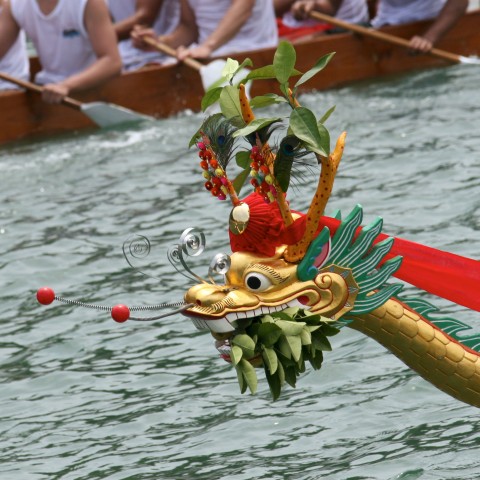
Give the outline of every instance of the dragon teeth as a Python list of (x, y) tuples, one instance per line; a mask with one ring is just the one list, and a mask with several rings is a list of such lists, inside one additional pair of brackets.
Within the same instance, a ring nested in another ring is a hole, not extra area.
[(309, 307), (302, 304), (296, 299), (281, 305), (275, 306), (263, 306), (247, 312), (230, 312), (224, 318), (206, 320), (196, 317), (190, 317), (195, 327), (200, 330), (207, 329), (219, 333), (224, 333), (233, 332), (235, 329), (235, 323), (237, 320), (241, 320), (267, 314), (274, 312), (281, 311), (288, 307), (297, 307), (305, 309), (309, 309)]

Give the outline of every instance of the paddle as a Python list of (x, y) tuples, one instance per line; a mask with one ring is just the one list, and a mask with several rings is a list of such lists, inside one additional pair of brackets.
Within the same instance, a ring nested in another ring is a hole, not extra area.
[[(222, 76), (223, 69), (226, 63), (225, 60), (215, 60), (205, 65), (194, 59), (187, 57), (182, 62), (189, 67), (199, 72), (202, 82), (203, 87), (205, 91)], [(164, 43), (154, 39), (155, 38), (144, 36), (143, 41), (159, 51), (169, 56), (176, 58), (176, 50)]]
[[(370, 28), (359, 25), (346, 22), (334, 17), (318, 12), (313, 11), (309, 13), (312, 18), (332, 24), (344, 29), (348, 30), (367, 36), (403, 47), (410, 48), (410, 44), (409, 40)], [(432, 48), (428, 53), (455, 63), (472, 64), (480, 64), (480, 59), (467, 57), (449, 52), (436, 48)]]
[[(95, 124), (102, 128), (110, 127), (122, 124), (142, 121), (147, 120), (152, 120), (153, 118), (146, 115), (136, 113), (128, 109), (113, 104), (102, 102), (83, 103), (69, 97), (65, 97), (62, 101), (62, 104), (80, 111), (90, 118)], [(43, 88), (33, 83), (16, 78), (0, 71), (0, 79), (10, 82), (24, 88), (42, 94)]]
[[(480, 261), (464, 257), (400, 238), (394, 236), (394, 242), (389, 254), (388, 258), (398, 255), (404, 257), (401, 266), (393, 275), (398, 278), (425, 291), (476, 311), (480, 311), (480, 296), (478, 291), (480, 284)], [(329, 217), (322, 217), (321, 224), (326, 226), (334, 233), (338, 227), (341, 221)], [(381, 233), (374, 242), (376, 243), (390, 237)]]

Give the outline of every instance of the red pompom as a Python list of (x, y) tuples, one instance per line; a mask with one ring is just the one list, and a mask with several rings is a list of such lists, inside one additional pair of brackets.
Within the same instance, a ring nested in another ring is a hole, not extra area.
[[(301, 214), (290, 227), (285, 226), (280, 210), (276, 202), (270, 203), (267, 196), (267, 201), (264, 200), (264, 195), (261, 188), (258, 188), (260, 195), (256, 193), (251, 194), (241, 201), (249, 206), (250, 214), (248, 225), (244, 232), (240, 234), (236, 234), (229, 230), (230, 242), (232, 252), (250, 252), (259, 255), (271, 257), (275, 254), (276, 248), (281, 245), (292, 245), (298, 242), (303, 236), (305, 230), (306, 216)], [(265, 192), (269, 191), (269, 185)]]
[(38, 302), (43, 305), (48, 305), (52, 303), (55, 299), (55, 294), (54, 292), (51, 288), (47, 287), (41, 287), (37, 292), (36, 297)]
[(127, 306), (122, 304), (119, 304), (114, 306), (111, 310), (111, 315), (114, 321), (119, 322), (117, 323), (122, 323), (128, 320), (130, 316), (130, 310)]

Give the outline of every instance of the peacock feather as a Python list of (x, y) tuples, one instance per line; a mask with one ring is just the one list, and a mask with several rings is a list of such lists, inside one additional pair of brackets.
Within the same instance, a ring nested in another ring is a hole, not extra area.
[(227, 118), (220, 113), (216, 113), (206, 118), (199, 130), (199, 132), (203, 140), (208, 142), (212, 150), (215, 154), (218, 164), (225, 170), (233, 155), (235, 139), (233, 135), (236, 129)]

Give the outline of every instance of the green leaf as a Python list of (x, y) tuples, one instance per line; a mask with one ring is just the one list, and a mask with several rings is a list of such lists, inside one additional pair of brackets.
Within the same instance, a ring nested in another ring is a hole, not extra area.
[(278, 365), (278, 360), (277, 355), (273, 349), (274, 348), (270, 348), (266, 347), (263, 350), (262, 355), (265, 365), (268, 369), (269, 372), (272, 376), (277, 371)]
[(279, 340), (283, 333), (281, 328), (274, 323), (264, 323), (260, 324), (257, 332), (259, 340), (265, 347), (272, 347)]
[(263, 315), (260, 319), (261, 323), (274, 323), (274, 320), (272, 316), (267, 314), (265, 315)]
[(284, 311), (275, 312), (271, 313), (271, 317), (276, 321), (276, 319), (280, 319), (288, 321), (292, 321), (294, 317), (291, 315), (287, 313), (284, 313), (289, 309), (285, 309)]
[(325, 324), (321, 326), (321, 330), (325, 335), (329, 336), (333, 336), (339, 333), (340, 331), (339, 329), (331, 325)]
[(334, 111), (335, 111), (336, 107), (337, 106), (333, 106), (318, 120), (318, 123), (324, 124)]
[(232, 341), (232, 345), (235, 345), (241, 348), (245, 357), (245, 358), (249, 359), (253, 357), (255, 353), (255, 344), (253, 340), (249, 335), (245, 334), (238, 334), (233, 337)]
[(272, 396), (273, 400), (275, 400), (279, 398), (281, 391), (282, 382), (281, 382), (280, 378), (280, 374), (278, 371), (274, 374), (270, 374), (267, 369), (268, 368), (265, 368), (265, 372), (267, 380)]
[(289, 344), (284, 336), (282, 336), (279, 340), (277, 344), (277, 347), (280, 353), (287, 359), (291, 359), (292, 357), (292, 353)]
[(239, 385), (241, 394), (242, 394), (246, 391), (247, 385), (244, 376), (243, 372), (239, 366), (236, 366), (235, 371), (236, 369), (237, 378)]
[(294, 367), (286, 367), (285, 370), (285, 381), (293, 388), (297, 387), (296, 386), (296, 376), (297, 378), (296, 372)]
[(230, 353), (230, 357), (233, 365), (236, 366), (240, 361), (242, 357), (243, 353), (242, 349), (239, 347), (235, 345), (234, 344), (231, 348)]
[(241, 189), (249, 176), (250, 172), (250, 167), (248, 167), (238, 174), (232, 182), (232, 185), (234, 189), (238, 196), (240, 193)]
[(201, 102), (201, 107), (202, 111), (204, 111), (210, 106), (219, 100), (223, 89), (223, 87), (217, 87), (215, 88), (209, 89), (204, 95)]
[(312, 342), (311, 333), (308, 328), (309, 327), (307, 327), (303, 329), (300, 335), (302, 345), (307, 346), (307, 345), (311, 345)]
[(282, 386), (283, 386), (285, 382), (285, 370), (283, 365), (282, 362), (278, 362), (277, 372), (281, 387)]
[(314, 357), (310, 358), (310, 360), (309, 360), (312, 366), (315, 370), (319, 370), (321, 368), (323, 361), (323, 353), (320, 351), (316, 351)]
[(199, 141), (200, 133), (200, 127), (191, 138), (189, 143), (188, 148), (190, 148), (194, 145)]
[[(266, 65), (268, 66), (261, 67), (257, 69), (252, 70), (246, 77), (244, 77), (240, 83), (245, 83), (249, 80), (263, 80), (276, 79), (276, 75), (274, 65)], [(303, 73), (299, 71), (294, 68), (290, 76), (297, 76)]]
[(249, 151), (238, 151), (235, 156), (236, 160), (236, 164), (241, 168), (246, 169), (250, 167), (251, 160)]
[(268, 66), (261, 67), (257, 69), (252, 70), (244, 79), (244, 81), (250, 80), (261, 79), (272, 79), (276, 78), (275, 74), (275, 70), (273, 65), (266, 65)]
[(230, 81), (234, 74), (238, 71), (239, 67), (240, 66), (238, 61), (230, 58), (227, 58), (225, 65), (222, 71), (222, 77), (224, 77), (229, 81)]
[(321, 135), (318, 128), (316, 119), (313, 113), (308, 109), (304, 107), (296, 107), (290, 115), (290, 126), (295, 136), (301, 139), (307, 146), (311, 150), (323, 156), (329, 156), (323, 145), (325, 140)]
[(278, 320), (274, 323), (279, 327), (280, 327), (283, 332), (286, 336), (296, 336), (300, 335), (306, 323), (302, 322), (291, 321), (279, 320)]
[(289, 316), (290, 318), (290, 319), (295, 317), (300, 311), (300, 308), (296, 307), (288, 307), (286, 308), (280, 312), (276, 312), (276, 314), (280, 314)]
[(300, 336), (286, 336), (286, 341), (288, 342), (291, 352), (293, 359), (297, 362), (300, 360), (302, 351), (302, 345)]
[(260, 108), (269, 106), (274, 104), (285, 103), (289, 102), (285, 98), (279, 95), (275, 94), (266, 94), (266, 95), (254, 97), (254, 98), (250, 100), (250, 106), (253, 108)]
[(284, 83), (279, 85), (280, 91), (282, 92), (286, 99), (290, 98), (289, 97), (289, 90), (288, 92), (289, 87), (288, 83)]
[(240, 105), (238, 88), (234, 86), (227, 86), (223, 87), (220, 95), (220, 107), (222, 112), (227, 119), (230, 119), (236, 117), (242, 117), (242, 114)]
[(246, 126), (238, 130), (233, 133), (233, 137), (237, 137), (241, 136), (242, 137), (246, 136), (267, 126), (271, 124), (282, 120), (282, 117), (274, 117), (270, 118), (262, 118), (256, 119), (252, 121)]
[(321, 146), (324, 151), (329, 152), (330, 152), (330, 135), (328, 131), (325, 126), (321, 122), (317, 122), (317, 127), (320, 134), (321, 140)]
[[(237, 74), (243, 72), (241, 71), (247, 68), (245, 67), (252, 67), (253, 65), (253, 63), (251, 59), (250, 58), (246, 58), (238, 67), (238, 68), (234, 73), (232, 77), (232, 80)], [(244, 80), (242, 79), (237, 85), (241, 84), (239, 83), (245, 84)]]
[(243, 374), (245, 380), (252, 394), (256, 393), (258, 385), (258, 381), (255, 369), (251, 364), (251, 363), (246, 360), (242, 358), (239, 364), (239, 368), (240, 368)]
[(322, 70), (324, 69), (334, 55), (334, 52), (325, 55), (319, 59), (313, 67), (309, 70), (296, 82), (295, 87), (297, 87), (305, 83)]
[(293, 72), (296, 60), (296, 52), (293, 46), (290, 42), (284, 41), (280, 41), (280, 42), (274, 55), (273, 64), (275, 71), (275, 76), (280, 84), (287, 83)]
[(329, 351), (333, 350), (332, 349), (331, 345), (327, 338), (322, 332), (321, 330), (318, 330), (312, 333), (312, 344), (316, 350)]

